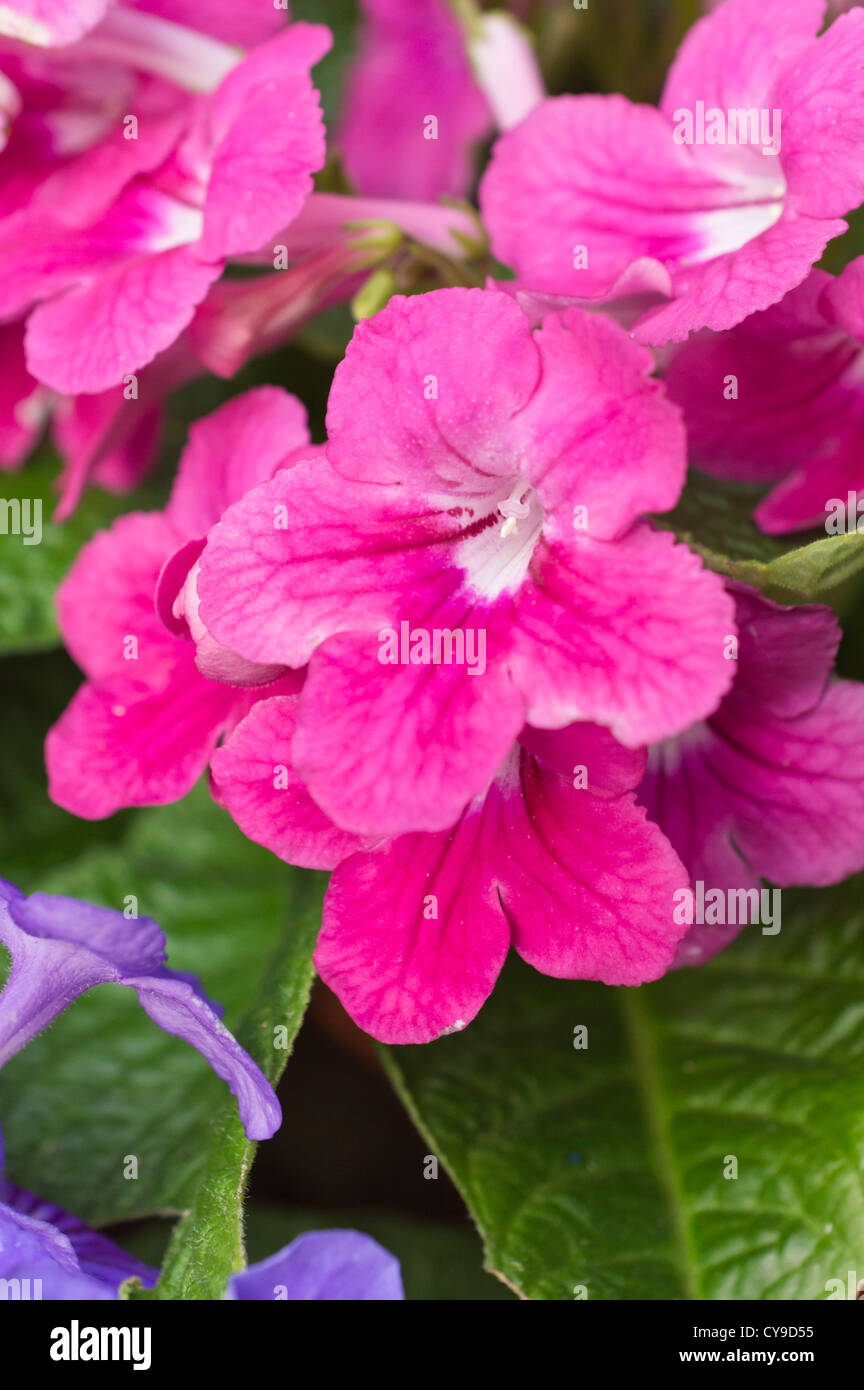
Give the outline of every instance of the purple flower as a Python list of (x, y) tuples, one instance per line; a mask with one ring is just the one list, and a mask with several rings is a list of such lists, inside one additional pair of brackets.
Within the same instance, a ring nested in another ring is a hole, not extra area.
[[(141, 1262), (70, 1214), (0, 1176), (0, 1281), (4, 1281), (0, 1299), (58, 1301), (96, 1301), (117, 1299), (120, 1283), (134, 1276), (147, 1288), (154, 1287), (160, 1272)], [(266, 1260), (231, 1276), (226, 1295), (228, 1300), (396, 1301), (404, 1299), (399, 1261), (369, 1236), (348, 1230), (306, 1232)], [(3, 1145), (0, 1131), (0, 1172), (2, 1176)]]
[(138, 1277), (145, 1287), (153, 1287), (159, 1272), (129, 1255), (111, 1241), (59, 1207), (2, 1178), (3, 1144), (0, 1132), (0, 1280), (5, 1281), (0, 1298), (21, 1300), (90, 1301), (115, 1299), (121, 1282), (133, 1276)]
[(256, 1140), (270, 1138), (281, 1124), (281, 1111), (271, 1084), (223, 1024), (195, 977), (165, 967), (165, 937), (158, 925), (149, 918), (127, 920), (121, 913), (70, 898), (37, 893), (28, 897), (0, 878), (0, 938), (12, 955), (12, 968), (0, 1001), (0, 1067), (19, 1051), (81, 994), (101, 982), (133, 987), (145, 1012), (167, 1033), (183, 1038), (200, 1052), (237, 1097), (240, 1117), (248, 1138)]
[(405, 1299), (398, 1260), (369, 1236), (350, 1230), (305, 1232), (268, 1259), (234, 1275), (229, 1280), (227, 1296), (228, 1300), (349, 1301), (393, 1301)]

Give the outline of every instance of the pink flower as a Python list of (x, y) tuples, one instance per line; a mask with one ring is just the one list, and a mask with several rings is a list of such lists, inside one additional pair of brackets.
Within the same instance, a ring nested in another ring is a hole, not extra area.
[(50, 794), (57, 803), (81, 817), (101, 818), (124, 806), (170, 802), (186, 794), (202, 772), (219, 738), (241, 718), (261, 694), (297, 689), (297, 677), (280, 666), (261, 669), (214, 644), (198, 620), (195, 590), (196, 563), (207, 533), (225, 508), (251, 487), (316, 450), (309, 444), (303, 408), (296, 399), (273, 387), (261, 387), (231, 401), (193, 427), (166, 511), (128, 514), (85, 546), (58, 593), (59, 618), (66, 645), (88, 678), (46, 739)]
[(667, 275), (669, 303), (645, 312), (635, 330), (641, 341), (654, 344), (683, 340), (695, 328), (729, 329), (753, 312), (766, 308), (803, 281), (829, 241), (846, 229), (841, 216), (864, 198), (864, 167), (859, 156), (864, 138), (864, 10), (853, 9), (816, 37), (825, 9), (824, 0), (727, 0), (691, 28), (669, 74), (659, 110), (632, 104), (619, 96), (563, 96), (544, 103), (498, 141), (481, 189), (481, 203), (496, 256), (513, 267), (528, 290), (604, 298), (629, 265), (642, 258), (653, 258)]
[[(715, 713), (683, 736), (649, 749), (647, 772), (637, 797), (669, 838), (696, 883), (702, 882), (705, 892), (757, 888), (762, 877), (779, 886), (826, 886), (864, 868), (864, 688), (857, 682), (831, 678), (840, 633), (832, 610), (817, 606), (783, 608), (743, 585), (733, 584), (740, 638), (735, 684)], [(682, 946), (679, 963), (697, 964), (718, 952), (739, 928), (694, 924)]]
[[(242, 56), (236, 48), (138, 9), (111, 7), (100, 24), (71, 46), (35, 51), (23, 44), (6, 46), (0, 56), (3, 72), (20, 99), (0, 162), (3, 183), (0, 195), (0, 316), (7, 321), (27, 313), (26, 348), (30, 374), (63, 394), (99, 393), (138, 371), (177, 340), (228, 260), (259, 251), (301, 211), (324, 158), (324, 129), (309, 71), (330, 45), (330, 32), (322, 26), (294, 24)], [(227, 5), (207, 3), (200, 12), (232, 27)], [(68, 15), (89, 26), (98, 7), (83, 4)], [(270, 13), (265, 24), (251, 15), (253, 32), (270, 29)], [(30, 18), (40, 23), (44, 6), (30, 5)]]
[(53, 441), (65, 465), (56, 483), (61, 496), (54, 519), (63, 521), (72, 513), (88, 480), (120, 493), (136, 486), (151, 468), (161, 436), (164, 399), (171, 391), (209, 370), (226, 378), (234, 375), (253, 355), (271, 350), (290, 338), (305, 321), (328, 305), (343, 302), (359, 289), (370, 267), (398, 246), (402, 234), (454, 257), (461, 257), (476, 228), (471, 214), (433, 205), (313, 194), (279, 246), (290, 262), (284, 269), (214, 284), (184, 333), (131, 380), (94, 394), (63, 396), (38, 383), (26, 367), (23, 323), (0, 326), (0, 343), (7, 367), (0, 388), (0, 468), (11, 469), (21, 466), (47, 420), (51, 422)]
[(732, 677), (721, 650), (733, 608), (719, 578), (704, 571), (697, 556), (637, 518), (673, 506), (684, 480), (684, 441), (679, 419), (650, 375), (651, 357), (610, 320), (572, 310), (548, 318), (537, 334), (508, 295), (455, 288), (392, 301), (381, 314), (361, 324), (335, 376), (329, 403), (327, 456), (281, 472), (228, 509), (200, 558), (200, 614), (213, 639), (252, 662), (310, 668), (300, 701), (293, 762), (316, 802), (339, 827), (363, 835), (446, 830), (495, 775), (526, 721), (540, 728), (562, 728), (578, 718), (604, 723), (628, 747), (677, 733), (713, 711)]
[(60, 494), (54, 520), (64, 521), (75, 508), (86, 483), (91, 480), (112, 492), (124, 492), (136, 486), (151, 468), (161, 434), (163, 398), (169, 391), (203, 372), (203, 363), (190, 351), (185, 334), (142, 371), (131, 394), (121, 385), (93, 395), (62, 396), (33, 379), (26, 366), (23, 323), (0, 325), (0, 353), (4, 366), (0, 389), (0, 469), (13, 470), (21, 467), (39, 438), (46, 423), (50, 422), (53, 443), (65, 464), (55, 483)]
[(26, 366), (21, 325), (14, 324), (0, 324), (0, 358), (3, 368), (0, 378), (0, 469), (10, 471), (20, 466), (40, 437), (45, 419), (50, 409), (51, 393), (31, 376)]
[(297, 695), (262, 700), (245, 717), (211, 762), (215, 792), (246, 834), (291, 863), (333, 869), (315, 959), (319, 973), (358, 1024), (382, 1042), (420, 1043), (467, 1026), (490, 993), (512, 942), (521, 957), (547, 975), (638, 985), (667, 971), (686, 927), (673, 921), (674, 896), (686, 888), (688, 875), (664, 836), (635, 803), (634, 791), (644, 767), (645, 752), (623, 749), (604, 728), (584, 722), (553, 733), (527, 729), (505, 755), (493, 779), (448, 829), (369, 842), (342, 832), (322, 813), (291, 765)]
[(349, 71), (340, 136), (346, 169), (362, 194), (431, 200), (441, 195), (466, 196), (473, 181), (472, 147), (492, 134), (492, 115), (471, 71), (463, 30), (445, 0), (362, 0), (363, 21), (357, 58)]
[[(100, 40), (110, 36), (114, 43), (124, 37), (128, 43), (142, 31), (135, 26), (135, 12), (139, 11), (201, 32), (225, 43), (250, 47), (270, 37), (285, 24), (285, 8), (261, 5), (260, 0), (5, 0), (0, 15), (0, 35), (44, 48), (71, 45), (99, 28)], [(166, 50), (181, 43), (179, 37), (162, 30), (162, 46)], [(146, 31), (155, 39), (161, 30), (151, 24)]]
[[(846, 506), (848, 491), (864, 493), (864, 259), (853, 261), (837, 279), (818, 269), (778, 304), (723, 334), (701, 334), (675, 352), (665, 372), (670, 395), (683, 407), (693, 463), (720, 476), (777, 484), (756, 509), (755, 518), (766, 532), (781, 533), (823, 523), (833, 500)], [(850, 526), (855, 529), (857, 518), (854, 504)]]
[(66, 0), (61, 6), (54, 0), (13, 0), (0, 11), (0, 32), (3, 36), (45, 47), (70, 44), (81, 38), (101, 20), (109, 6), (110, 0)]

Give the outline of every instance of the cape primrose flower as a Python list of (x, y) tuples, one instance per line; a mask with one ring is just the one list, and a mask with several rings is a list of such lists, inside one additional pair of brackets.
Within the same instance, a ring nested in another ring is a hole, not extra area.
[(835, 534), (855, 530), (864, 508), (864, 256), (852, 261), (837, 278), (819, 269), (774, 307), (754, 315), (724, 334), (701, 333), (675, 351), (664, 372), (670, 396), (683, 408), (693, 463), (712, 474), (774, 485), (755, 510), (755, 519), (766, 533), (783, 533), (816, 525), (829, 525)]
[[(138, 371), (178, 339), (228, 260), (260, 251), (301, 212), (325, 155), (324, 126), (310, 71), (331, 45), (330, 31), (323, 26), (294, 23), (266, 38), (275, 14), (249, 15), (252, 36), (266, 39), (248, 52), (172, 21), (172, 10), (197, 23), (199, 6), (167, 1), (156, 10), (87, 4), (69, 6), (32, 3), (0, 7), (0, 31), (28, 42), (4, 43), (0, 58), (7, 112), (5, 147), (0, 150), (0, 320), (26, 317), (27, 367), (35, 378), (65, 395), (100, 392)], [(221, 29), (233, 29), (225, 5), (202, 5), (200, 23), (215, 15)]]
[(128, 921), (120, 912), (66, 897), (36, 893), (28, 897), (7, 881), (0, 879), (0, 938), (12, 956), (12, 968), (0, 998), (0, 1066), (4, 1065), (79, 996), (97, 984), (112, 983), (134, 988), (143, 1009), (165, 1032), (184, 1039), (199, 1051), (236, 1096), (241, 1120), (250, 1139), (266, 1139), (276, 1132), (281, 1122), (281, 1110), (271, 1084), (222, 1023), (218, 1012), (194, 976), (169, 970), (165, 964), (165, 938), (157, 924), (147, 917)]
[(184, 795), (201, 775), (217, 742), (262, 694), (297, 688), (297, 673), (247, 662), (213, 642), (198, 619), (195, 585), (198, 558), (207, 534), (229, 504), (278, 469), (313, 454), (301, 402), (277, 387), (260, 387), (228, 402), (192, 428), (169, 502), (164, 512), (127, 514), (83, 548), (57, 595), (60, 624), (68, 649), (89, 678), (46, 738), (49, 793), (64, 808), (87, 819), (104, 817), (124, 806), (167, 803)]
[(642, 314), (636, 336), (650, 345), (682, 340), (696, 328), (726, 329), (774, 303), (805, 278), (829, 241), (847, 229), (842, 217), (864, 199), (864, 166), (859, 155), (864, 135), (864, 9), (842, 15), (817, 39), (826, 12), (825, 0), (727, 0), (691, 28), (670, 71), (659, 109), (632, 104), (620, 96), (560, 96), (544, 102), (498, 141), (481, 188), (481, 205), (496, 257), (513, 267), (528, 289), (568, 295), (607, 297), (628, 267), (648, 257), (665, 273), (667, 302)]
[[(224, 42), (250, 46), (274, 34), (284, 21), (284, 14), (274, 13), (256, 0), (62, 0), (5, 0), (0, 15), (0, 34), (44, 48), (68, 45), (80, 40), (100, 26), (100, 36), (159, 34), (159, 27), (135, 30), (136, 11), (184, 25)], [(167, 48), (172, 38), (178, 47), (182, 39), (163, 30), (163, 43)]]
[(464, 32), (446, 0), (361, 0), (358, 54), (348, 69), (339, 143), (349, 175), (360, 193), (423, 199), (467, 196), (473, 178), (473, 147), (492, 133), (492, 114), (472, 72)]
[(304, 1233), (271, 1257), (231, 1276), (226, 1297), (230, 1300), (345, 1301), (395, 1301), (404, 1299), (399, 1261), (370, 1237), (354, 1230), (324, 1230)]
[(556, 731), (525, 730), (504, 758), (489, 788), (473, 800), (447, 830), (362, 839), (339, 830), (318, 807), (291, 765), (297, 695), (260, 701), (211, 761), (214, 791), (247, 835), (292, 863), (332, 870), (315, 957), (316, 969), (360, 1027), (386, 1043), (421, 1043), (467, 1026), (491, 992), (511, 944), (524, 959), (546, 975), (638, 985), (668, 970), (687, 926), (673, 920), (674, 895), (687, 888), (688, 873), (664, 835), (635, 803), (635, 791), (645, 767), (645, 751), (624, 749), (604, 728), (584, 721)]
[(360, 324), (334, 379), (329, 405), (327, 458), (300, 462), (247, 493), (209, 534), (197, 581), (200, 620), (214, 641), (255, 663), (309, 667), (299, 705), (292, 761), (316, 802), (339, 827), (362, 836), (447, 829), (494, 778), (525, 722), (554, 730), (581, 718), (601, 723), (630, 748), (678, 733), (713, 711), (732, 679), (722, 640), (734, 628), (731, 599), (693, 553), (638, 518), (673, 506), (684, 480), (685, 454), (680, 418), (650, 374), (653, 361), (613, 321), (573, 309), (547, 317), (537, 334), (512, 298), (494, 291), (450, 289), (392, 301), (381, 314)]
[(129, 1255), (111, 1241), (53, 1203), (41, 1198), (3, 1177), (3, 1139), (0, 1131), (0, 1280), (5, 1280), (6, 1298), (77, 1302), (117, 1299), (120, 1283), (131, 1277), (137, 1277), (145, 1287), (152, 1288), (158, 1277), (158, 1272)]
[[(7, 1298), (84, 1302), (117, 1299), (121, 1282), (136, 1277), (146, 1289), (155, 1286), (159, 1272), (132, 1257), (113, 1242), (55, 1204), (38, 1197), (3, 1177), (3, 1143), (0, 1131), (0, 1279), (6, 1281)], [(405, 1299), (398, 1260), (370, 1237), (352, 1229), (306, 1232), (269, 1258), (238, 1272), (229, 1279), (225, 1297), (231, 1301), (393, 1301)]]
[[(781, 607), (743, 585), (729, 584), (736, 601), (739, 636), (736, 682), (715, 713), (682, 736), (651, 748), (638, 798), (665, 832), (703, 892), (757, 889), (763, 877), (781, 888), (794, 885), (826, 886), (864, 868), (864, 685), (831, 677), (841, 633), (834, 612), (822, 606)], [(695, 923), (680, 946), (679, 963), (697, 964), (715, 954), (740, 928), (724, 924), (725, 918), (715, 926)]]

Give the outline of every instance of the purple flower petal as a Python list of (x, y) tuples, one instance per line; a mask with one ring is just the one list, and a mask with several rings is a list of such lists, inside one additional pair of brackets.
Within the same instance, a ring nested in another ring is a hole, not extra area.
[[(20, 1229), (27, 1229), (41, 1241), (46, 1258), (59, 1259), (65, 1269), (69, 1246), (82, 1274), (105, 1284), (116, 1291), (120, 1283), (131, 1277), (138, 1277), (145, 1287), (152, 1287), (158, 1278), (158, 1271), (130, 1255), (112, 1241), (60, 1207), (8, 1181), (0, 1181), (0, 1228), (14, 1218)], [(0, 1234), (0, 1248), (4, 1238)]]
[(398, 1260), (369, 1236), (350, 1230), (305, 1232), (270, 1258), (232, 1276), (226, 1297), (230, 1300), (347, 1301), (391, 1301), (405, 1299)]
[(281, 1124), (281, 1111), (271, 1084), (223, 1024), (196, 978), (165, 967), (165, 937), (158, 925), (149, 918), (127, 919), (119, 912), (68, 898), (37, 893), (27, 899), (11, 886), (0, 883), (0, 938), (12, 954), (12, 968), (0, 1001), (0, 1067), (82, 994), (99, 983), (118, 983), (135, 989), (142, 1007), (163, 1030), (194, 1045), (237, 1097), (240, 1116), (249, 1139), (268, 1139)]

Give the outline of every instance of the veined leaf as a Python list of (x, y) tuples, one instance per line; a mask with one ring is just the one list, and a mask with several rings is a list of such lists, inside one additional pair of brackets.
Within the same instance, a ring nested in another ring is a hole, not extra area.
[[(386, 1048), (387, 1065), (419, 1127), (456, 1181), (484, 1239), (487, 1267), (528, 1299), (826, 1299), (833, 1281), (864, 1272), (864, 914), (861, 877), (835, 889), (787, 895), (781, 934), (767, 937), (754, 925), (712, 963), (635, 990), (550, 980), (516, 961), (507, 968), (489, 1003), (466, 1031), (424, 1047)], [(579, 1026), (587, 1027), (587, 1048), (573, 1047)]]

